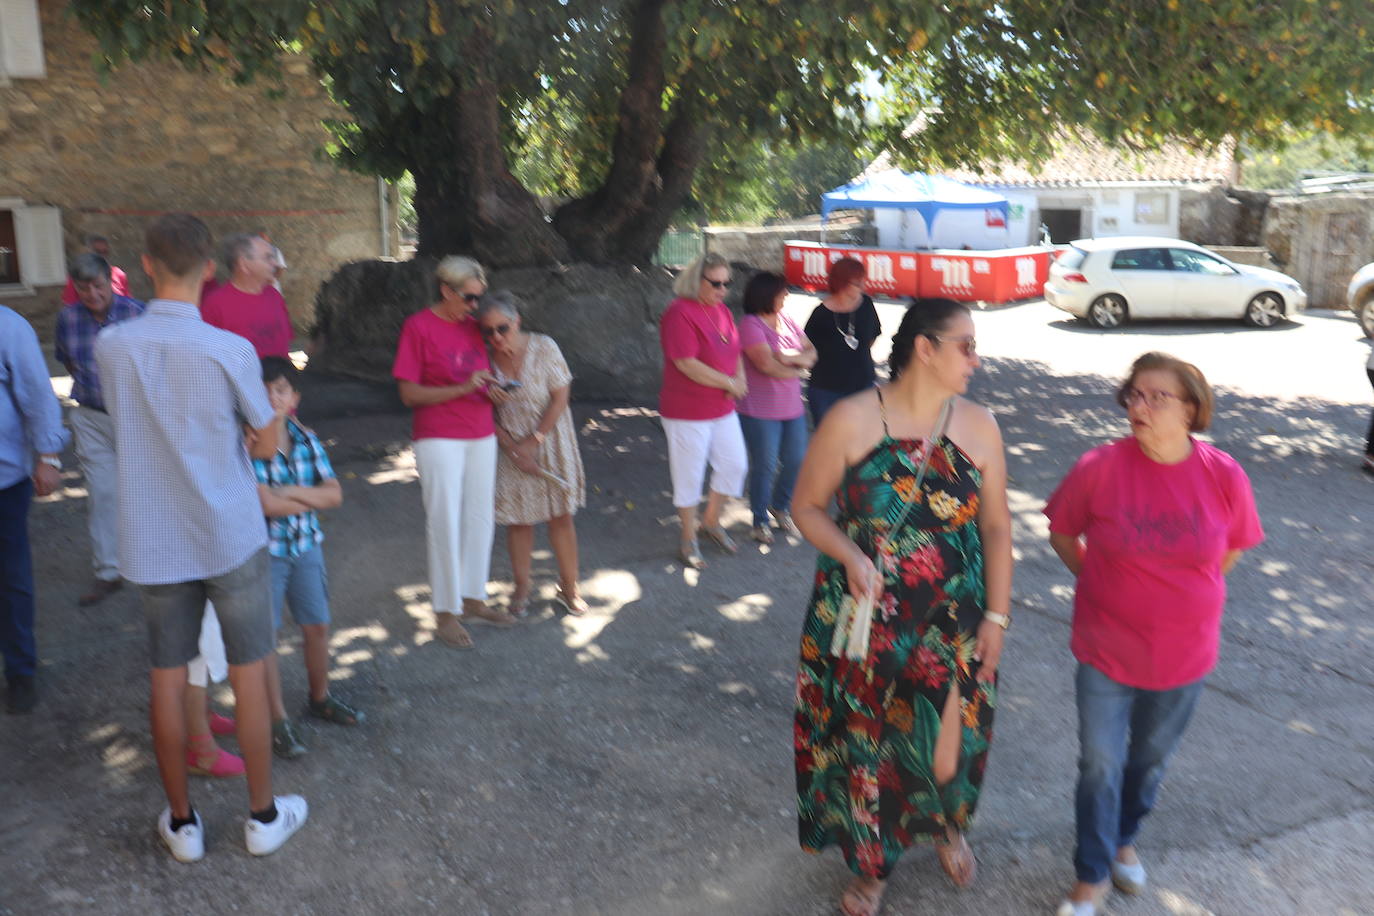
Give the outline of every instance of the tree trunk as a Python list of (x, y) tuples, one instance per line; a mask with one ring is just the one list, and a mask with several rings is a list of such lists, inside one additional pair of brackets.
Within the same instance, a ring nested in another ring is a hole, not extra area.
[(688, 99), (683, 99), (675, 108), (673, 119), (668, 128), (656, 169), (659, 179), (656, 189), (635, 210), (632, 217), (625, 222), (614, 241), (621, 260), (642, 265), (650, 263), (664, 234), (669, 227), (674, 216), (689, 199), (695, 174), (707, 150), (709, 131), (694, 114), (695, 105)]
[(419, 237), (418, 255), (435, 257), (464, 252), (490, 267), (544, 264), (567, 260), (568, 247), (548, 222), (537, 200), (510, 173), (501, 141), (500, 102), (497, 84), (490, 78), (487, 60), (491, 44), (483, 29), (476, 29), (465, 46), (465, 71), (457, 91), (442, 111), (432, 114), (425, 128), (436, 136), (438, 149), (426, 143), (427, 154), (411, 168), (416, 182), (415, 202)]
[[(667, 36), (662, 14), (665, 0), (639, 0), (631, 15), (631, 37), (627, 67), (627, 80), (619, 101), (619, 116), (612, 151), (612, 163), (604, 182), (593, 193), (564, 205), (556, 212), (553, 225), (579, 259), (600, 263), (625, 260), (647, 262), (624, 247), (625, 234), (644, 219), (641, 211), (657, 196), (662, 181), (657, 168), (663, 140), (663, 96), (666, 83), (665, 64)], [(656, 235), (649, 249), (650, 256), (658, 240)], [(636, 240), (635, 251), (643, 248), (642, 240)]]

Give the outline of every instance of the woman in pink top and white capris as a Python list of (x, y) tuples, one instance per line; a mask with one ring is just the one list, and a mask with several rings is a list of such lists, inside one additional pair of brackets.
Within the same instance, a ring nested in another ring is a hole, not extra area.
[(487, 585), (494, 531), (494, 487), (498, 452), (491, 399), (499, 397), (488, 387), (494, 378), (483, 339), (473, 314), (487, 284), (482, 266), (467, 257), (445, 257), (436, 268), (439, 302), (410, 316), (403, 325), (393, 369), (402, 402), (413, 410), (414, 451), (425, 506), (428, 565), (437, 637), (452, 648), (471, 648), (471, 637), (458, 618), (508, 627), (516, 621), (508, 613), (486, 605)]
[[(674, 281), (675, 298), (659, 321), (664, 363), (659, 411), (666, 434), (674, 503), (681, 523), (679, 558), (691, 569), (704, 567), (697, 540), (698, 531), (731, 555), (738, 549), (719, 521), (726, 498), (741, 495), (747, 467), (747, 455), (734, 402), (747, 393), (739, 336), (731, 313), (724, 304), (725, 292), (730, 283), (730, 266), (720, 255), (708, 253), (683, 270)], [(713, 469), (707, 506), (698, 528), (697, 510), (708, 465)]]
[(1088, 451), (1067, 475), (1046, 505), (1053, 548), (1076, 578), (1071, 647), (1078, 664), (1076, 680), (1080, 749), (1076, 804), (1077, 844), (1074, 857), (1077, 882), (1057, 911), (1060, 916), (1094, 916), (1111, 883), (1127, 893), (1141, 893), (1147, 877), (1134, 848), (1142, 819), (1151, 811), (1168, 761), (1191, 717), (1205, 678), (1216, 663), (1226, 590), (1225, 579), (1243, 552), (1264, 539), (1248, 477), (1232, 456), (1189, 435), (1209, 427), (1215, 396), (1197, 367), (1169, 355), (1152, 351), (1137, 359), (1116, 398), (1128, 415), (1133, 436)]

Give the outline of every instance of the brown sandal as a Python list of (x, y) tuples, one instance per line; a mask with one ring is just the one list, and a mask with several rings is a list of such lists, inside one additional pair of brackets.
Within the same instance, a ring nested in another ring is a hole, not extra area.
[(962, 833), (958, 833), (956, 841), (936, 841), (936, 851), (942, 868), (955, 887), (962, 890), (971, 887), (976, 877), (977, 869), (977, 862), (972, 850)]
[[(839, 906), (841, 913), (845, 916), (876, 916), (881, 909), (882, 901), (886, 888), (886, 882), (866, 876), (856, 876), (845, 889), (840, 899)], [(876, 881), (876, 888), (865, 882)]]

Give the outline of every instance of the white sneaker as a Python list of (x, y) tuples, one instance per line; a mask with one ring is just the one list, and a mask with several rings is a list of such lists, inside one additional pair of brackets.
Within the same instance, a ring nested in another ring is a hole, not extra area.
[(1056, 916), (1095, 916), (1096, 912), (1096, 906), (1093, 901), (1077, 902), (1065, 899), (1059, 905), (1056, 911)]
[(1146, 871), (1141, 863), (1127, 864), (1113, 861), (1111, 867), (1112, 880), (1117, 889), (1127, 894), (1138, 895), (1144, 891), (1146, 884)]
[(199, 861), (204, 855), (204, 829), (199, 813), (193, 810), (194, 823), (184, 825), (174, 832), (171, 829), (171, 809), (167, 806), (158, 817), (157, 827), (159, 835), (177, 861), (188, 863)]
[(302, 796), (296, 795), (274, 796), (277, 816), (271, 823), (263, 823), (250, 816), (245, 822), (245, 841), (247, 849), (251, 854), (259, 856), (269, 855), (281, 847), (305, 822), (308, 816), (308, 804)]

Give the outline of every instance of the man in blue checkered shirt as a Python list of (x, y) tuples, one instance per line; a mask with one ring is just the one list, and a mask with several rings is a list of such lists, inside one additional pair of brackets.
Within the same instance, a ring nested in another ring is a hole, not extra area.
[(94, 579), (78, 600), (80, 606), (89, 606), (102, 600), (123, 585), (118, 562), (118, 515), (116, 437), (114, 422), (107, 411), (94, 354), (96, 336), (106, 327), (141, 316), (146, 309), (142, 302), (114, 292), (111, 266), (105, 258), (90, 251), (75, 256), (69, 264), (69, 277), (78, 301), (61, 309), (56, 319), (55, 356), (73, 378), (71, 396), (78, 404), (67, 415), (74, 436), (76, 455), (86, 482), (88, 521)]
[[(298, 369), (285, 357), (269, 356), (262, 359), (263, 378), (273, 410), (278, 412), (277, 451), (270, 459), (254, 459), (253, 465), (267, 522), (272, 584), (274, 627), (280, 628), (283, 606), (289, 604), (294, 621), (301, 627), (310, 697), (305, 711), (310, 715), (341, 725), (360, 725), (365, 715), (332, 695), (329, 688), (329, 606), (318, 511), (339, 507), (343, 493), (325, 450), (315, 434), (293, 418), (300, 401)], [(269, 701), (272, 707), (274, 751), (281, 757), (293, 757), (305, 752), (283, 704), (277, 656), (272, 652), (267, 663)]]

